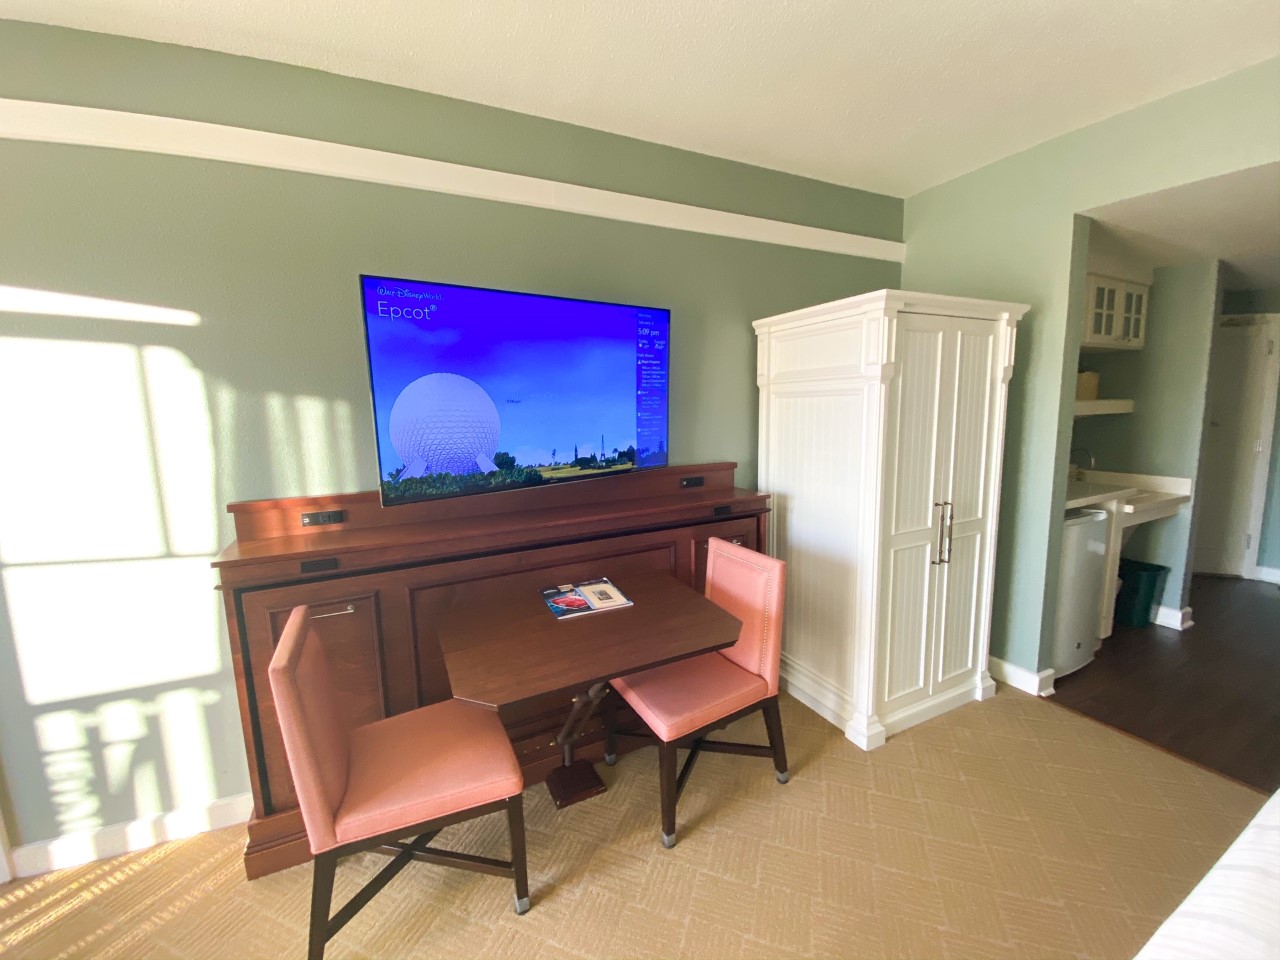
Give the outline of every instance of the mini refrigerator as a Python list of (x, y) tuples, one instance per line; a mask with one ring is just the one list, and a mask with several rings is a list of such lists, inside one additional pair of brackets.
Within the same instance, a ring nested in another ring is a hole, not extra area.
[(1098, 635), (1099, 612), (1106, 574), (1107, 513), (1100, 510), (1079, 509), (1067, 511), (1065, 516), (1053, 650), (1053, 668), (1057, 677), (1069, 674), (1088, 664), (1094, 657), (1101, 644)]

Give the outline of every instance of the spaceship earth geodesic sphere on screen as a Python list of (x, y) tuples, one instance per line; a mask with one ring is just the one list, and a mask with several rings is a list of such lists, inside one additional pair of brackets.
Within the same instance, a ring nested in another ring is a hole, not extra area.
[(497, 407), (484, 389), (471, 379), (451, 373), (435, 373), (418, 378), (405, 387), (394, 402), (389, 420), (389, 430), (392, 443), (406, 467), (404, 476), (413, 477), (445, 472), (460, 475), (497, 469), (492, 461), (499, 441), (500, 421)]

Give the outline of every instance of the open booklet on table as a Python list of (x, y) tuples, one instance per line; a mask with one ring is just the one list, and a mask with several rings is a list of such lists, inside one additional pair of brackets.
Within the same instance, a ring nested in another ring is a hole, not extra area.
[(567, 619), (609, 609), (631, 606), (632, 602), (606, 577), (573, 584), (565, 584), (546, 587), (541, 590), (541, 594), (551, 612), (559, 619)]

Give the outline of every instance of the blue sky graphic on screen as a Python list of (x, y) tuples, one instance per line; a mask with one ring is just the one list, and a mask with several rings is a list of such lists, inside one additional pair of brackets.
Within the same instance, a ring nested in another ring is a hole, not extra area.
[(669, 315), (667, 310), (433, 283), (364, 276), (361, 280), (383, 502), (389, 504), (619, 473), (667, 463)]

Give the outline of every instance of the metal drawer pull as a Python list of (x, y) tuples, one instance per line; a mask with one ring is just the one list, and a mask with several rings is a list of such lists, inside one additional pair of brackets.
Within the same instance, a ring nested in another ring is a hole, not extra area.
[(931, 561), (931, 565), (938, 565), (947, 562), (943, 555), (946, 533), (946, 529), (945, 512), (946, 502), (934, 502), (934, 506), (939, 508), (938, 523), (938, 536), (935, 551), (935, 559)]
[(344, 609), (328, 613), (311, 615), (310, 619), (320, 619), (345, 615), (352, 614), (356, 612), (355, 604), (348, 604)]

